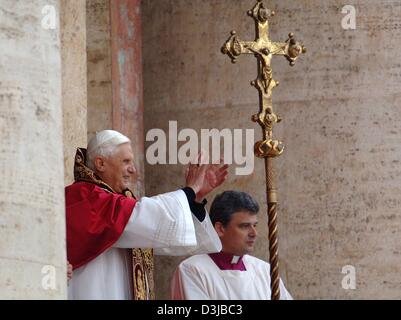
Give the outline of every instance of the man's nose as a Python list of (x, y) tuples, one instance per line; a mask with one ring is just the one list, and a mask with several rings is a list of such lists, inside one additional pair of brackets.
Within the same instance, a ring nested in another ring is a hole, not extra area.
[(251, 237), (255, 237), (256, 238), (258, 234), (256, 227), (251, 227), (250, 235)]
[(131, 174), (135, 174), (136, 173), (136, 169), (134, 165), (132, 165), (128, 167), (128, 172)]

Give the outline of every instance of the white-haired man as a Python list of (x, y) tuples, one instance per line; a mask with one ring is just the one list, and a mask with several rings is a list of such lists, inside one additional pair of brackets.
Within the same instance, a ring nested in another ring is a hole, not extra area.
[(130, 140), (120, 133), (112, 130), (105, 130), (97, 133), (89, 142), (87, 150), (78, 148), (74, 168), (75, 183), (66, 188), (67, 249), (68, 261), (73, 265), (74, 273), (68, 288), (69, 299), (152, 299), (151, 284), (153, 280), (152, 269), (152, 253), (142, 249), (126, 250), (130, 248), (153, 248), (156, 254), (183, 255), (205, 252), (216, 252), (221, 250), (221, 243), (201, 202), (204, 197), (223, 182), (227, 174), (227, 166), (205, 165), (190, 165), (186, 173), (186, 187), (180, 190), (148, 198), (135, 199), (129, 190), (136, 174)]

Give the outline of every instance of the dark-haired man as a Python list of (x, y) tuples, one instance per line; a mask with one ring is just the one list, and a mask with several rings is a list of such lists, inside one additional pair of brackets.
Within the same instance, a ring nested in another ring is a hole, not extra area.
[[(211, 206), (210, 217), (216, 231), (222, 243), (222, 251), (218, 253), (195, 255), (183, 261), (176, 270), (172, 282), (172, 299), (177, 300), (271, 300), (270, 279), (270, 265), (264, 261), (249, 255), (253, 251), (257, 235), (257, 214), (259, 207), (257, 203), (251, 196), (244, 192), (234, 191), (226, 191), (215, 198)], [(280, 289), (281, 299), (292, 299), (281, 280), (280, 281)]]

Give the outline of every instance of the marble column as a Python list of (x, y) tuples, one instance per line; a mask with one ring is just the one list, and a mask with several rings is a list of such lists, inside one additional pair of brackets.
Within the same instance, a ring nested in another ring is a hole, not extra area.
[(0, 236), (0, 299), (66, 299), (66, 267), (64, 189), (63, 141), (61, 83), (60, 35), (59, 20), (59, 0), (18, 1), (12, 0), (1, 0), (0, 5), (0, 75)]
[(60, 0), (61, 47), (62, 67), (62, 94), (63, 116), (64, 148), (65, 178), (65, 184), (68, 185), (73, 181), (73, 166), (75, 153), (77, 147), (86, 147), (87, 143), (87, 65), (86, 42), (86, 0)]

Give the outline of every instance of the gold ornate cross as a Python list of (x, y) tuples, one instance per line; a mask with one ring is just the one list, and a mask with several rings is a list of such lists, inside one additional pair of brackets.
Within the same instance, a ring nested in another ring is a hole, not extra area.
[(306, 52), (306, 48), (296, 41), (292, 33), (289, 34), (289, 38), (283, 43), (272, 42), (269, 37), (269, 23), (268, 18), (275, 15), (274, 11), (267, 9), (264, 5), (262, 0), (257, 0), (257, 4), (247, 13), (255, 20), (256, 28), (256, 41), (240, 41), (235, 31), (231, 31), (231, 35), (222, 48), (222, 52), (230, 57), (234, 64), (240, 55), (245, 54), (254, 54), (258, 61), (258, 78), (250, 83), (259, 91), (260, 110), (258, 114), (252, 115), (252, 120), (259, 123), (263, 131), (263, 140), (256, 142), (254, 150), (256, 156), (265, 159), (266, 181), (266, 189), (268, 209), (269, 245), (271, 285), (272, 299), (277, 301), (280, 297), (279, 282), (278, 247), (277, 226), (277, 194), (275, 180), (275, 175), (273, 169), (273, 159), (283, 153), (284, 147), (281, 141), (277, 140), (273, 140), (273, 126), (277, 123), (281, 121), (280, 117), (274, 113), (272, 102), (272, 90), (280, 84), (272, 78), (271, 60), (274, 55), (281, 55), (285, 56), (292, 67), (300, 54)]

